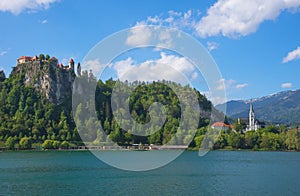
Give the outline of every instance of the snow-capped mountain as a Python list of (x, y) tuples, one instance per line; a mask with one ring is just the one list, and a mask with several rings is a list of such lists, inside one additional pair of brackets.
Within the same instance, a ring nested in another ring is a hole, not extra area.
[[(295, 90), (291, 91), (285, 91), (276, 93), (266, 96), (252, 99), (252, 101), (255, 113), (257, 119), (275, 123), (295, 124), (300, 122), (300, 90)], [(251, 100), (232, 100), (225, 103), (227, 104), (226, 115), (233, 118), (244, 118), (248, 117), (249, 108), (249, 104)], [(215, 106), (217, 109), (221, 109), (223, 104)]]

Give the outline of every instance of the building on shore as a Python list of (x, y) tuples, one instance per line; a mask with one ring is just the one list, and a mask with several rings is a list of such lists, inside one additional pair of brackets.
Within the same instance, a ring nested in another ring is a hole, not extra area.
[(248, 122), (249, 120), (249, 122), (247, 126), (246, 131), (252, 131), (252, 130), (256, 131), (260, 128), (263, 128), (263, 122), (262, 124), (259, 120), (255, 119), (255, 115), (253, 107), (252, 101), (250, 101), (249, 117)]

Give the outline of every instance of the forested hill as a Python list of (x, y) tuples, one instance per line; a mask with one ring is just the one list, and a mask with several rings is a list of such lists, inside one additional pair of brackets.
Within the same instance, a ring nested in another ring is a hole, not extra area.
[[(11, 149), (21, 146), (21, 148), (28, 148), (39, 146), (46, 140), (57, 141), (54, 144), (57, 148), (60, 141), (62, 145), (68, 145), (68, 141), (80, 141), (80, 138), (76, 131), (75, 125), (71, 115), (71, 88), (72, 82), (71, 77), (75, 78), (74, 72), (58, 69), (50, 60), (41, 62), (30, 62), (19, 64), (15, 67), (9, 77), (6, 79), (4, 73), (0, 74), (0, 141), (2, 141), (2, 146)], [(69, 73), (73, 75), (69, 78), (65, 78)]]
[[(72, 110), (72, 101), (71, 92), (72, 84), (76, 76), (73, 70), (65, 70), (59, 69), (53, 65), (51, 61), (45, 61), (37, 64), (33, 63), (18, 64), (7, 79), (2, 71), (0, 71), (0, 147), (9, 149), (20, 148), (24, 149), (41, 147), (46, 148), (65, 148), (75, 145), (82, 145), (81, 140), (74, 121)], [(147, 136), (138, 136), (132, 135), (118, 126), (113, 117), (111, 106), (111, 96), (112, 90), (116, 81), (110, 80), (105, 82), (101, 81), (97, 81), (89, 76), (87, 72), (82, 72), (81, 78), (97, 82), (96, 96), (95, 100), (97, 115), (106, 134), (97, 132), (95, 136), (91, 136), (90, 142), (101, 146), (108, 138), (122, 145), (129, 145), (134, 143), (155, 144), (164, 144), (169, 141), (172, 136), (176, 131), (181, 117), (181, 110), (178, 103), (178, 98), (171, 89), (165, 84), (157, 82), (149, 83), (135, 82), (127, 85), (137, 85), (136, 89), (130, 97), (130, 112), (134, 119), (141, 123), (145, 123), (149, 121), (149, 115), (148, 110), (150, 105), (154, 102), (159, 102), (165, 104), (168, 109), (166, 122), (161, 129), (154, 134)], [(201, 108), (201, 117), (198, 124), (198, 128), (206, 126), (209, 122), (212, 105), (206, 98), (197, 91), (198, 100)], [(168, 81), (187, 94), (195, 89)], [(83, 117), (82, 125), (93, 127), (92, 125), (95, 119), (87, 119)], [(81, 104), (76, 109), (75, 113), (80, 115), (88, 106)], [(220, 113), (215, 112), (217, 119)], [(190, 145), (195, 145), (194, 140)]]

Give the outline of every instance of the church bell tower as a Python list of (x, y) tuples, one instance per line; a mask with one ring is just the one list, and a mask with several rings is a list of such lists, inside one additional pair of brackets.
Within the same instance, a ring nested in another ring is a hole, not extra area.
[(255, 130), (255, 117), (253, 109), (252, 100), (251, 100), (250, 104), (249, 119), (249, 130)]

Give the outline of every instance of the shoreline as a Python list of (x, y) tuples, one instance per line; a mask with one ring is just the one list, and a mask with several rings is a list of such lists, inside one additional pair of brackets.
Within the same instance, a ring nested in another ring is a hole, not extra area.
[[(149, 151), (176, 151), (181, 149), (154, 149), (148, 150), (128, 149), (124, 148), (122, 149), (40, 149), (28, 149), (8, 150), (0, 150), (0, 153), (5, 152), (75, 152), (94, 151), (134, 151), (138, 152)], [(228, 151), (249, 152), (300, 152), (300, 151), (292, 150), (262, 150), (244, 149), (215, 149), (209, 151)], [(190, 148), (186, 149), (183, 151), (192, 152), (196, 152), (200, 150), (198, 149), (188, 149)]]

